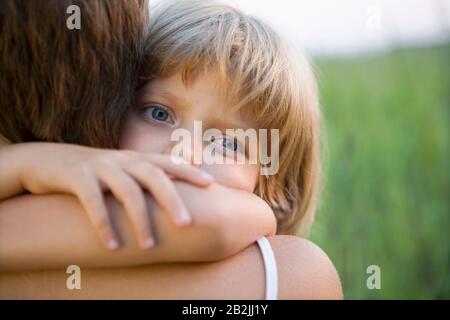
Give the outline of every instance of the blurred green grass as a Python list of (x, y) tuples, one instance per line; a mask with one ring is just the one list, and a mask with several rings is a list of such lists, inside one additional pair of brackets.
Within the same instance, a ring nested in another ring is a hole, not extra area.
[[(317, 59), (316, 64), (320, 86), (325, 138), (323, 146), (324, 170), (324, 182), (320, 208), (310, 237), (325, 250), (333, 261), (340, 275), (346, 299), (450, 299), (450, 181), (449, 134), (450, 112), (450, 44), (442, 46), (418, 49), (399, 49), (378, 56), (328, 59)], [(369, 290), (366, 285), (366, 268), (373, 264), (381, 267), (381, 290)]]

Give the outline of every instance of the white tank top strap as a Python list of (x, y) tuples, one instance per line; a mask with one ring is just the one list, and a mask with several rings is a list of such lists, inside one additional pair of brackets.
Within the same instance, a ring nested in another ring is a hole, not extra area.
[(276, 300), (278, 293), (278, 282), (277, 269), (275, 257), (273, 251), (269, 242), (266, 237), (262, 237), (257, 240), (258, 245), (260, 249), (263, 259), (265, 271), (265, 300)]

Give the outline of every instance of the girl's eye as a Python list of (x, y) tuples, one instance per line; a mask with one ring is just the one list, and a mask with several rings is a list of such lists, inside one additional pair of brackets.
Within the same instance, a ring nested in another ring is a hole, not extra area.
[(228, 149), (234, 152), (239, 152), (243, 153), (244, 151), (242, 145), (235, 139), (228, 137), (222, 137), (224, 138), (214, 139), (213, 138), (213, 142), (220, 145), (225, 149)]
[(174, 124), (174, 121), (168, 110), (162, 106), (157, 105), (153, 105), (144, 108), (144, 112), (145, 116), (150, 118), (153, 120), (160, 122), (167, 122), (173, 124)]
[(234, 140), (228, 139), (222, 139), (222, 146), (225, 148), (229, 149), (233, 151), (237, 151), (238, 146), (236, 142)]

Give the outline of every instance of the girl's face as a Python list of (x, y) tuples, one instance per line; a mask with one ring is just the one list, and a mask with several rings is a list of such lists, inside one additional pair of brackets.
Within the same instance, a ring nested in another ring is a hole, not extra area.
[[(182, 81), (180, 73), (164, 78), (157, 78), (148, 82), (137, 94), (136, 107), (128, 114), (125, 124), (119, 147), (140, 152), (160, 153), (169, 155), (177, 144), (183, 143), (182, 147), (184, 158), (193, 164), (192, 158), (188, 154), (194, 154), (193, 143), (186, 143), (186, 141), (171, 141), (171, 135), (174, 130), (181, 128), (189, 131), (190, 135), (194, 138), (194, 121), (201, 121), (203, 131), (213, 127), (223, 132), (221, 139), (216, 139), (212, 142), (207, 142), (217, 144), (216, 148), (223, 149), (223, 153), (217, 156), (224, 157), (226, 149), (230, 149), (232, 153), (241, 152), (245, 153), (244, 147), (246, 141), (235, 141), (225, 134), (226, 129), (246, 129), (254, 127), (252, 121), (238, 112), (231, 113), (225, 99), (220, 95), (216, 85), (218, 81), (217, 75), (211, 72), (196, 76), (187, 87)], [(256, 185), (259, 173), (259, 165), (251, 164), (247, 161), (243, 164), (207, 164), (203, 160), (199, 167), (213, 176), (217, 182), (226, 186), (252, 192)]]

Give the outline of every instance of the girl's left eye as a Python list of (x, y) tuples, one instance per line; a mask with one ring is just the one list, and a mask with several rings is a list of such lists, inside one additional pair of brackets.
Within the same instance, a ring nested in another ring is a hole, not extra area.
[(174, 124), (174, 121), (170, 113), (165, 107), (157, 105), (151, 105), (146, 107), (145, 107), (143, 112), (145, 116), (153, 120), (160, 122), (165, 122), (169, 123)]
[(214, 143), (221, 145), (224, 149), (228, 149), (234, 152), (238, 152), (243, 153), (244, 151), (242, 145), (235, 139), (228, 137), (224, 137), (214, 141)]
[(226, 139), (222, 139), (222, 146), (225, 148), (229, 149), (233, 151), (237, 151), (238, 147), (237, 143), (234, 140), (225, 138)]

